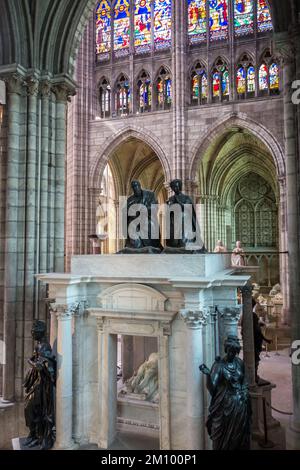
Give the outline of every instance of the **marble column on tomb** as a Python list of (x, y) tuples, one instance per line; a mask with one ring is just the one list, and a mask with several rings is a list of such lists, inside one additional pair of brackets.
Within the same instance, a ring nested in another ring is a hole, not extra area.
[(187, 419), (185, 427), (187, 441), (191, 450), (201, 450), (205, 448), (205, 412), (204, 389), (204, 383), (205, 379), (203, 374), (199, 371), (199, 367), (204, 361), (203, 334), (203, 329), (207, 323), (207, 316), (202, 311), (185, 309), (181, 311), (181, 316), (186, 325), (186, 362), (187, 366), (186, 374), (187, 400), (186, 409)]
[[(286, 33), (276, 34), (275, 39), (276, 47), (283, 60), (284, 111), (285, 150), (286, 170), (287, 205), (288, 246), (289, 294), (289, 306), (290, 312), (292, 341), (296, 341), (300, 339), (300, 317), (298, 313), (300, 302), (300, 251), (299, 240), (300, 236), (299, 179), (299, 153), (300, 124), (296, 125), (300, 113), (299, 108), (292, 100), (292, 94), (294, 93), (293, 82), (300, 79), (300, 49), (299, 42), (300, 38), (299, 27), (297, 29), (291, 28), (289, 38)], [(300, 365), (292, 364), (293, 404), (293, 414), (287, 434), (287, 448), (295, 450), (300, 449)]]
[(5, 79), (7, 85), (8, 97), (8, 123), (7, 146), (7, 166), (6, 191), (5, 243), (4, 276), (4, 302), (3, 306), (4, 314), (4, 338), (6, 363), (3, 367), (3, 400), (8, 401), (13, 401), (15, 397), (15, 368), (16, 338), (17, 282), (18, 260), (16, 254), (18, 251), (18, 240), (17, 225), (18, 219), (19, 163), (20, 157), (21, 97), (24, 80), (20, 75), (15, 74)]
[(117, 413), (117, 335), (111, 335), (105, 331), (105, 323), (103, 318), (97, 318), (98, 344), (98, 392), (99, 400), (98, 417), (99, 429), (98, 433), (99, 437), (98, 444), (98, 448), (102, 449), (106, 449), (114, 442), (116, 435)]
[(73, 359), (72, 336), (72, 324), (74, 315), (79, 307), (79, 303), (75, 303), (69, 306), (67, 305), (53, 305), (53, 310), (56, 311), (57, 323), (57, 371), (56, 394), (56, 437), (55, 450), (70, 450), (75, 448), (76, 446), (73, 440)]
[(241, 314), (241, 307), (225, 307), (223, 308), (219, 308), (220, 313), (220, 317), (221, 323), (219, 339), (220, 343), (220, 354), (222, 357), (225, 353), (224, 348), (224, 343), (228, 336), (238, 336), (238, 324)]

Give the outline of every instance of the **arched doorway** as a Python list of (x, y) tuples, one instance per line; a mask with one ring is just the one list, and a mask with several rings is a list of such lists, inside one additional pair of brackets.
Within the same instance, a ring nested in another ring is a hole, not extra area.
[[(280, 224), (279, 210), (280, 204), (280, 190), (277, 171), (273, 157), (269, 150), (259, 137), (239, 126), (232, 126), (215, 137), (208, 146), (205, 151), (198, 168), (198, 183), (199, 188), (198, 199), (202, 207), (203, 221), (202, 230), (206, 245), (213, 252), (217, 240), (222, 240), (228, 251), (232, 251), (237, 240), (241, 240), (250, 260), (256, 259), (256, 263), (260, 268), (257, 274), (256, 282), (267, 290), (271, 287), (272, 283), (280, 282), (280, 273), (279, 266), (280, 262), (279, 251), (284, 251), (285, 237), (285, 227)], [(277, 261), (274, 266), (274, 255)]]
[(165, 177), (162, 165), (155, 151), (145, 142), (135, 137), (131, 136), (111, 150), (109, 153), (109, 158), (102, 175), (99, 191), (99, 196), (100, 202), (105, 203), (110, 207), (107, 222), (108, 238), (103, 245), (103, 253), (114, 253), (122, 248), (122, 240), (118, 240), (118, 215), (119, 201), (120, 197), (128, 197), (132, 192), (130, 183), (134, 180), (139, 180), (141, 184), (142, 188), (150, 190), (155, 192), (159, 204), (166, 202), (167, 196), (167, 192), (165, 186)]

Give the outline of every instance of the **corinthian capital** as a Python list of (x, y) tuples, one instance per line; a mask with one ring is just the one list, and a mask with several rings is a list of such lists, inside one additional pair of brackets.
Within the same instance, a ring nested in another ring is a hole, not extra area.
[(208, 313), (200, 310), (193, 310), (185, 309), (180, 312), (181, 317), (184, 321), (188, 328), (193, 329), (199, 329), (206, 325), (207, 321)]
[(21, 94), (22, 92), (22, 87), (26, 85), (24, 78), (20, 75), (16, 73), (11, 75), (4, 78), (4, 80), (7, 86), (8, 92), (10, 94)]
[(67, 305), (68, 304), (59, 304), (55, 302), (50, 302), (49, 305), (50, 311), (56, 315), (57, 319), (61, 321), (70, 320), (71, 318), (79, 313), (80, 306), (80, 302), (75, 302), (71, 304)]
[(232, 322), (230, 321), (238, 322), (241, 314), (241, 308), (239, 307), (223, 307), (225, 308), (221, 308), (217, 309), (220, 311), (221, 316), (225, 322)]
[(69, 101), (70, 101), (70, 97), (74, 95), (74, 90), (73, 90), (67, 85), (63, 83), (61, 84), (54, 85), (52, 89), (56, 97), (57, 102), (66, 103)]
[(27, 89), (28, 95), (33, 96), (37, 96), (39, 91), (39, 81), (34, 77), (29, 77), (31, 78), (27, 79)]

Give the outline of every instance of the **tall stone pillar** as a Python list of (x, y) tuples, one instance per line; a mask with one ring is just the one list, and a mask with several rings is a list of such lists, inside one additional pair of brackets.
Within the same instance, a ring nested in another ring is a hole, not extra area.
[(64, 305), (57, 305), (52, 307), (56, 311), (57, 323), (57, 371), (56, 394), (56, 435), (55, 450), (70, 450), (75, 448), (73, 437), (73, 373), (72, 328), (72, 322), (74, 314), (78, 310), (79, 304), (75, 304), (70, 306)]
[(22, 88), (24, 81), (21, 76), (15, 74), (6, 79), (8, 94), (8, 124), (7, 147), (7, 167), (6, 200), (5, 237), (4, 284), (4, 336), (5, 352), (6, 362), (3, 368), (3, 399), (6, 401), (13, 401), (15, 397), (15, 369), (16, 321), (17, 299), (17, 270), (18, 234), (16, 230), (18, 219), (19, 166), (20, 152), (20, 112)]
[(173, 96), (172, 100), (173, 118), (173, 158), (174, 166), (172, 169), (172, 177), (181, 178), (185, 183), (186, 177), (185, 173), (188, 167), (186, 160), (186, 72), (186, 56), (185, 52), (186, 44), (186, 27), (185, 14), (186, 6), (185, 2), (178, 1), (174, 3), (173, 17), (174, 19), (172, 32), (174, 37), (172, 54), (173, 82)]
[[(299, 180), (299, 137), (300, 127), (297, 128), (297, 105), (292, 100), (292, 95), (294, 91), (292, 86), (295, 79), (300, 79), (300, 59), (299, 30), (291, 32), (290, 37), (285, 34), (277, 34), (275, 38), (277, 48), (283, 59), (284, 104), (285, 147), (286, 165), (287, 204), (288, 248), (289, 253), (288, 258), (289, 282), (289, 303), (292, 333), (292, 341), (300, 340), (300, 317), (298, 313), (300, 302), (300, 247), (299, 243), (300, 235), (300, 217), (299, 194), (300, 187)], [(300, 449), (300, 365), (292, 365), (293, 399), (293, 414), (287, 436), (287, 446), (291, 449)]]
[(199, 371), (199, 367), (204, 361), (203, 334), (203, 329), (206, 324), (206, 316), (201, 310), (181, 310), (181, 316), (187, 327), (186, 333), (187, 337), (186, 363), (187, 365), (187, 421), (185, 425), (187, 435), (186, 437), (189, 444), (189, 449), (194, 450), (201, 450), (205, 448), (205, 412), (204, 389), (204, 375)]
[(64, 272), (65, 266), (65, 241), (64, 237), (65, 231), (65, 166), (66, 144), (66, 111), (68, 99), (71, 93), (70, 87), (65, 83), (55, 85), (53, 89), (56, 97), (56, 122), (55, 167), (55, 221), (54, 228), (55, 226), (54, 253), (55, 258), (54, 269), (57, 272)]

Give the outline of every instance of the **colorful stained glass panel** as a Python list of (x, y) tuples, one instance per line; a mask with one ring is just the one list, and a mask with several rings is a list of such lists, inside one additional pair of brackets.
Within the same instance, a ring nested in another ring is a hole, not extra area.
[(209, 0), (209, 11), (210, 15), (209, 19), (210, 33), (210, 40), (214, 41), (215, 40), (223, 40), (227, 39), (228, 35), (228, 0)]
[(201, 91), (202, 99), (207, 99), (208, 95), (208, 82), (206, 73), (203, 73), (201, 83)]
[(242, 67), (240, 67), (237, 71), (237, 75), (236, 79), (237, 83), (237, 93), (240, 94), (245, 94), (246, 90), (246, 72), (244, 68)]
[(169, 48), (171, 45), (171, 31), (172, 9), (172, 0), (154, 0), (154, 41), (156, 50)]
[(188, 30), (189, 40), (190, 44), (194, 44), (199, 43), (206, 41), (206, 34), (207, 30), (206, 17), (207, 19), (206, 10), (206, 0), (188, 0)]
[(213, 97), (219, 97), (220, 95), (220, 76), (218, 72), (214, 72), (216, 73), (213, 73)]
[(115, 4), (114, 15), (115, 13), (114, 22), (114, 50), (117, 56), (127, 55), (129, 53), (130, 39), (130, 7), (129, 0), (117, 0)]
[(229, 72), (226, 70), (225, 70), (222, 75), (222, 95), (225, 96), (229, 96)]
[(193, 102), (196, 101), (198, 101), (200, 88), (199, 82), (199, 78), (197, 74), (195, 74), (192, 78), (192, 98)]
[(256, 87), (255, 86), (255, 69), (252, 65), (248, 67), (247, 74), (247, 91), (248, 93), (252, 93), (255, 92)]
[(266, 65), (267, 64), (262, 64), (259, 70), (259, 90), (262, 91), (268, 90), (268, 69)]
[(269, 71), (270, 89), (271, 90), (278, 90), (279, 88), (279, 72), (278, 65), (275, 63), (274, 63), (270, 66)]
[(234, 0), (234, 24), (235, 32), (236, 36), (239, 36), (251, 34), (254, 32), (254, 5), (253, 0)]
[(151, 15), (151, 0), (136, 0), (135, 4), (134, 27), (134, 38), (135, 52), (140, 53), (147, 52), (151, 50), (151, 24), (152, 20)]
[(266, 0), (258, 0), (257, 5), (257, 17), (258, 31), (261, 32), (270, 31), (273, 29), (271, 16), (269, 7)]
[(109, 58), (109, 53), (111, 49), (111, 9), (110, 5), (108, 1), (105, 0), (98, 3), (96, 10), (96, 19), (95, 17), (96, 25), (96, 53), (99, 57), (99, 60), (104, 60)]

